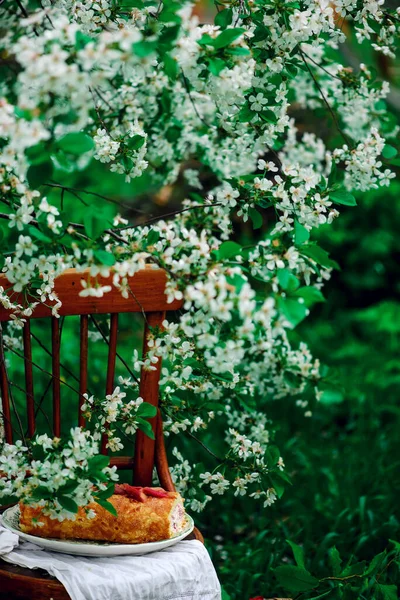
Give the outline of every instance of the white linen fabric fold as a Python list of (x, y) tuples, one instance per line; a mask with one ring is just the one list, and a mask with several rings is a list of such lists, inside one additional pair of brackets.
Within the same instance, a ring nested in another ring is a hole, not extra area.
[(221, 600), (221, 590), (215, 571), (206, 549), (198, 540), (182, 541), (171, 547), (147, 555), (123, 556), (104, 558), (78, 556), (46, 551), (33, 544), (19, 540), (17, 535), (0, 525), (0, 557), (7, 562), (23, 567), (44, 569), (59, 580), (65, 587), (72, 600)]

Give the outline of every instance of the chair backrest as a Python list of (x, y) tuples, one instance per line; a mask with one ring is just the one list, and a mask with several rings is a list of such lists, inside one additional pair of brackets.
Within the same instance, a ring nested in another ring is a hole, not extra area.
[[(83, 394), (87, 392), (88, 368), (88, 315), (110, 314), (110, 330), (105, 394), (110, 394), (114, 389), (115, 367), (117, 353), (118, 317), (119, 313), (142, 313), (145, 321), (143, 347), (143, 354), (147, 353), (147, 342), (150, 328), (161, 327), (166, 311), (179, 309), (183, 302), (177, 301), (168, 304), (165, 292), (166, 280), (165, 270), (147, 267), (128, 279), (129, 298), (123, 297), (120, 290), (112, 286), (112, 277), (91, 277), (91, 281), (103, 285), (111, 285), (112, 289), (101, 297), (78, 295), (82, 290), (81, 280), (88, 281), (88, 272), (69, 269), (55, 280), (55, 291), (62, 304), (59, 310), (60, 316), (80, 315), (79, 394), (76, 414), (79, 425), (84, 426), (84, 418), (80, 407), (84, 401)], [(51, 318), (52, 404), (52, 428), (55, 436), (60, 436), (61, 426), (61, 396), (60, 389), (62, 381), (60, 369), (60, 320), (52, 315), (51, 306), (39, 304), (23, 326), (23, 351), (28, 437), (35, 434), (35, 405), (30, 320), (39, 317)], [(134, 457), (122, 456), (111, 458), (111, 464), (120, 469), (133, 469), (133, 481), (135, 485), (151, 486), (153, 469), (156, 465), (161, 485), (170, 491), (174, 488), (169, 472), (162, 431), (162, 422), (159, 410), (157, 416), (150, 421), (155, 435), (155, 441), (140, 431), (136, 431), (135, 452)], [(4, 354), (3, 334), (0, 329), (0, 385), (3, 419), (6, 441), (12, 443), (13, 435), (10, 386)], [(142, 369), (139, 392), (144, 401), (158, 407), (159, 384), (161, 363), (159, 359), (155, 370)], [(0, 276), (0, 283), (14, 301), (26, 306), (26, 297), (10, 289), (10, 284), (4, 276)], [(0, 306), (0, 327), (2, 321), (10, 321), (12, 312)], [(102, 439), (102, 452), (106, 453), (106, 439)]]

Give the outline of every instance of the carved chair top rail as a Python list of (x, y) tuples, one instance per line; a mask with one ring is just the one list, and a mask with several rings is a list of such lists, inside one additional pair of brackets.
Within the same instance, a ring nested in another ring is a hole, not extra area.
[[(128, 313), (133, 312), (144, 313), (177, 310), (182, 306), (182, 301), (167, 302), (165, 291), (167, 280), (166, 272), (162, 269), (149, 265), (128, 278), (128, 297), (124, 297), (119, 289), (113, 286), (113, 273), (108, 277), (97, 276), (90, 277), (91, 281), (102, 286), (106, 285), (111, 286), (111, 290), (105, 293), (100, 297), (79, 295), (83, 291), (82, 282), (88, 281), (89, 277), (89, 269), (78, 271), (74, 269), (69, 269), (55, 279), (55, 291), (62, 304), (58, 312), (61, 316), (113, 313)], [(36, 299), (14, 291), (12, 285), (4, 275), (0, 275), (0, 286), (7, 292), (11, 301), (26, 306), (27, 301), (37, 301)], [(51, 307), (43, 304), (37, 304), (30, 318), (52, 317)], [(10, 320), (12, 312), (0, 305), (0, 322)]]

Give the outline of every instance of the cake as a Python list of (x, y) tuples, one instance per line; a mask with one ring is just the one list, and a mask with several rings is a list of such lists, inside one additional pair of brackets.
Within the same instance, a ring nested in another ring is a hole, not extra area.
[(174, 537), (183, 531), (187, 525), (187, 521), (182, 498), (178, 492), (168, 492), (160, 488), (136, 487), (125, 484), (115, 486), (115, 492), (108, 500), (116, 510), (117, 517), (97, 503), (91, 503), (84, 508), (80, 507), (74, 520), (67, 519), (60, 521), (51, 518), (43, 513), (42, 508), (20, 503), (20, 528), (23, 532), (37, 536), (49, 538), (92, 540), (120, 543), (135, 544), (158, 541)]

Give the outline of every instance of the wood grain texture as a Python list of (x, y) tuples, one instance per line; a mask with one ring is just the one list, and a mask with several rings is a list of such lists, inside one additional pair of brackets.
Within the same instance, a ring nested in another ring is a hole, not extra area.
[(6, 563), (0, 559), (0, 600), (71, 600), (69, 595), (62, 584), (43, 570), (33, 570), (27, 569)]
[[(182, 301), (175, 301), (168, 305), (165, 290), (167, 276), (165, 270), (148, 267), (136, 273), (133, 277), (128, 277), (128, 282), (131, 291), (126, 299), (116, 287), (100, 298), (89, 296), (84, 298), (78, 294), (84, 289), (81, 284), (82, 280), (87, 282), (89, 275), (89, 270), (78, 272), (74, 269), (67, 270), (55, 280), (55, 291), (62, 303), (59, 313), (61, 316), (91, 314), (135, 312), (148, 312), (172, 310), (178, 309), (183, 305)], [(35, 309), (31, 318), (46, 317), (51, 316), (51, 308), (40, 303)], [(112, 285), (112, 276), (105, 278), (99, 276), (90, 278), (92, 283), (96, 282), (100, 285)], [(9, 293), (13, 300), (25, 306), (24, 294), (13, 293), (12, 289)], [(10, 320), (10, 311), (0, 307), (0, 321)], [(0, 285), (6, 289), (10, 288), (10, 284), (4, 275), (0, 275)]]
[[(136, 432), (133, 479), (134, 485), (147, 486), (152, 486), (152, 474), (154, 465), (155, 451), (155, 441), (139, 430)], [(158, 407), (159, 393), (159, 382), (161, 366), (161, 359), (159, 359), (154, 370), (148, 370), (143, 367), (141, 371), (139, 394), (144, 401)], [(165, 312), (162, 311), (158, 312), (146, 313), (146, 320), (144, 336), (143, 355), (144, 357), (149, 349), (148, 342), (152, 327), (161, 327), (165, 316)], [(149, 420), (153, 430), (155, 436), (156, 434), (157, 416)]]
[[(107, 365), (106, 388), (106, 396), (112, 394), (114, 387), (115, 372), (116, 356), (117, 346), (118, 324), (118, 313), (111, 314), (110, 323), (110, 333)], [(101, 450), (102, 454), (107, 454), (107, 436), (104, 434), (102, 435)]]
[(161, 486), (168, 491), (176, 491), (170, 472), (168, 462), (165, 446), (163, 431), (163, 424), (160, 410), (158, 410), (157, 418), (156, 431), (155, 461), (157, 472)]
[(119, 456), (115, 457), (111, 457), (110, 462), (110, 466), (117, 466), (118, 471), (119, 470), (131, 470), (133, 469), (134, 459), (132, 456)]
[(83, 394), (87, 392), (88, 361), (88, 315), (82, 315), (80, 319), (80, 358), (79, 395), (78, 420), (79, 427), (84, 427), (85, 423), (85, 420), (82, 413), (81, 407), (84, 402)]

